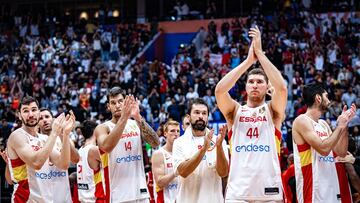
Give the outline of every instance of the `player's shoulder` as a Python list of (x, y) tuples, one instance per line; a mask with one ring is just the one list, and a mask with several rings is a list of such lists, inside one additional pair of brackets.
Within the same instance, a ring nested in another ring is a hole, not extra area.
[(9, 135), (9, 142), (11, 143), (14, 139), (18, 141), (19, 140), (25, 140), (25, 136), (24, 135), (25, 131), (21, 128), (19, 128), (15, 130)]

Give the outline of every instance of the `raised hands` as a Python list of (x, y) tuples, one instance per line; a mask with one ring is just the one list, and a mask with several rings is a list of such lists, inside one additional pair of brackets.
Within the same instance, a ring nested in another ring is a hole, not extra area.
[(62, 127), (63, 127), (63, 135), (67, 136), (67, 134), (68, 136), (73, 129), (74, 129), (75, 125), (75, 123), (76, 119), (74, 114), (72, 110), (71, 109), (70, 114), (67, 115)]
[(141, 117), (139, 105), (139, 100), (136, 98), (135, 100), (133, 96), (131, 96), (133, 100), (131, 109), (131, 115), (129, 115), (137, 121), (140, 121), (141, 119)]
[(346, 104), (343, 108), (343, 110), (341, 114), (338, 118), (337, 121), (338, 127), (347, 127), (347, 125), (351, 119), (355, 116), (356, 112), (356, 105), (354, 104), (353, 103), (349, 109), (348, 110)]
[(132, 96), (126, 96), (122, 106), (121, 113), (121, 117), (126, 120), (130, 118), (133, 104), (134, 100), (134, 97)]
[(252, 39), (252, 42), (255, 54), (259, 54), (263, 52), (262, 50), (261, 37), (261, 33), (259, 28), (257, 27), (259, 26), (255, 26), (255, 28), (250, 28), (249, 35)]
[(222, 145), (222, 143), (224, 139), (227, 134), (227, 126), (226, 124), (224, 125), (220, 128), (220, 133), (217, 137), (216, 144), (217, 147), (221, 147)]
[(58, 117), (53, 120), (52, 125), (52, 131), (55, 135), (60, 136), (61, 136), (63, 128), (64, 123), (66, 119), (65, 114), (63, 113), (61, 113)]
[(213, 142), (212, 139), (214, 133), (214, 129), (211, 129), (209, 133), (205, 135), (204, 139), (204, 143), (203, 146), (204, 150), (208, 150), (210, 151), (215, 147)]
[(252, 64), (256, 62), (257, 60), (257, 58), (254, 51), (254, 42), (252, 42), (249, 49), (248, 55), (246, 59), (248, 61)]

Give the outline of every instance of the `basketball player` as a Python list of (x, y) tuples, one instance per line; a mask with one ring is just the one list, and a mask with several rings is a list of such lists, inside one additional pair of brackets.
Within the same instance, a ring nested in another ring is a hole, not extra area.
[(182, 121), (182, 129), (185, 133), (185, 131), (190, 125), (189, 115), (186, 114), (183, 118)]
[(97, 124), (92, 121), (84, 121), (81, 130), (82, 134), (85, 139), (85, 144), (79, 149), (79, 153), (81, 158), (77, 165), (77, 177), (78, 191), (79, 201), (82, 203), (94, 203), (92, 202), (101, 203), (105, 203), (105, 197), (102, 179), (101, 170), (101, 161), (99, 149), (96, 145), (96, 140), (94, 135), (93, 137), (93, 133)]
[[(33, 97), (25, 96), (20, 102), (18, 115), (22, 122), (22, 127), (14, 131), (10, 136), (8, 142), (8, 151), (10, 170), (12, 174), (13, 181), (15, 182), (14, 191), (12, 195), (12, 202), (37, 202), (42, 203), (53, 202), (53, 189), (52, 185), (53, 179), (61, 175), (50, 170), (50, 162), (64, 171), (68, 168), (70, 160), (70, 148), (69, 135), (75, 124), (75, 116), (62, 114), (53, 120), (52, 126), (52, 130), (49, 136), (37, 133), (37, 127), (39, 120), (40, 114), (37, 101)], [(62, 147), (61, 152), (53, 149), (58, 135), (62, 138)]]
[(174, 169), (175, 173), (180, 175), (179, 180), (179, 189), (176, 202), (223, 202), (224, 200), (222, 190), (222, 178), (228, 175), (228, 153), (224, 139), (226, 133), (221, 133), (221, 135), (213, 136), (214, 131), (207, 128), (209, 111), (207, 104), (204, 100), (197, 98), (189, 105), (188, 113), (190, 116), (190, 125), (182, 136), (175, 140), (173, 150)]
[(123, 96), (122, 91), (119, 87), (115, 87), (109, 90), (107, 107), (112, 112), (112, 119), (102, 124), (98, 125), (95, 131), (97, 142), (99, 146), (105, 174), (106, 196), (110, 198), (110, 202), (118, 203), (121, 202), (149, 202), (149, 193), (147, 187), (143, 162), (142, 141), (143, 140), (150, 144), (154, 148), (159, 145), (159, 139), (156, 133), (146, 122), (141, 116), (138, 103), (133, 96)]
[[(281, 124), (285, 117), (285, 111), (287, 100), (287, 89), (286, 84), (280, 73), (263, 52), (261, 46), (261, 34), (257, 26), (255, 28), (251, 28), (249, 34), (253, 39), (246, 59), (238, 66), (224, 76), (217, 85), (215, 91), (216, 100), (220, 110), (227, 121), (227, 125), (232, 127), (229, 133), (230, 150), (231, 152), (230, 169), (226, 197), (226, 202), (278, 201), (283, 202), (283, 192), (279, 159), (281, 136)], [(246, 85), (247, 99), (245, 105), (241, 105), (232, 98), (228, 92), (234, 86), (236, 82), (252, 65), (257, 59), (263, 68), (256, 68), (250, 71), (247, 75)], [(266, 104), (265, 97), (270, 87), (269, 80), (274, 89), (271, 101)]]
[[(71, 194), (68, 173), (68, 169), (63, 170), (55, 166), (54, 164), (50, 163), (50, 171), (59, 175), (53, 178), (52, 182), (53, 190), (53, 199), (54, 203), (58, 202), (59, 203), (67, 202), (71, 202)], [(51, 125), (54, 118), (52, 113), (49, 109), (45, 108), (40, 108), (40, 117), (38, 126), (41, 134), (49, 136), (51, 132)], [(79, 155), (74, 145), (70, 138), (70, 159), (73, 164), (76, 164), (79, 160)], [(60, 152), (62, 148), (62, 142), (60, 137), (58, 135), (55, 145), (54, 149), (58, 150)]]
[(155, 194), (156, 198), (156, 203), (174, 203), (176, 198), (177, 193), (178, 181), (173, 169), (173, 161), (172, 154), (173, 144), (174, 140), (178, 138), (180, 134), (180, 125), (177, 121), (170, 120), (165, 123), (164, 128), (164, 135), (166, 138), (166, 144), (158, 150), (153, 153), (152, 158), (152, 170), (155, 180), (155, 187), (156, 192)]
[(356, 106), (353, 104), (348, 111), (345, 105), (342, 112), (337, 121), (337, 126), (333, 133), (328, 124), (320, 118), (328, 109), (330, 103), (327, 93), (320, 84), (309, 84), (304, 87), (302, 96), (307, 108), (306, 113), (299, 116), (294, 120), (292, 132), (293, 133), (295, 174), (296, 180), (298, 203), (319, 202), (352, 202), (345, 170), (343, 163), (334, 163), (337, 156), (346, 157), (348, 146), (348, 140), (347, 123), (355, 116)]

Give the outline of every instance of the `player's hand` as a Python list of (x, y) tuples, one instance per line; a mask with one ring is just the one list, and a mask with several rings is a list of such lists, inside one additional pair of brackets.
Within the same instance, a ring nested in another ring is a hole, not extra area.
[(254, 42), (252, 42), (249, 49), (247, 58), (246, 60), (250, 62), (252, 64), (256, 62), (257, 60), (257, 58), (254, 51)]
[(6, 163), (7, 165), (8, 163), (8, 157), (6, 149), (2, 151), (0, 151), (0, 154), (2, 158)]
[(355, 161), (355, 157), (349, 152), (346, 153), (348, 154), (344, 157), (336, 157), (336, 161), (338, 162), (349, 163), (353, 164)]
[(53, 120), (52, 125), (52, 132), (56, 134), (54, 135), (61, 136), (61, 135), (63, 128), (63, 122), (64, 124), (66, 117), (65, 119), (65, 114), (63, 113), (61, 113), (58, 117)]
[(131, 101), (132, 99), (131, 106), (131, 112), (130, 117), (134, 118), (135, 120), (139, 122), (141, 121), (141, 117), (139, 105), (139, 100), (134, 98), (135, 97), (131, 96)]
[(214, 133), (214, 129), (211, 129), (209, 133), (205, 135), (204, 140), (203, 148), (201, 149), (207, 150), (212, 147), (211, 144), (212, 146), (211, 142), (212, 144), (212, 138)]
[(75, 115), (74, 116), (73, 111), (70, 111), (70, 114), (67, 115), (65, 120), (63, 124), (63, 134), (64, 136), (68, 136), (73, 129), (74, 129), (75, 125), (75, 120), (76, 122)]
[(121, 113), (121, 118), (124, 118), (125, 120), (129, 119), (131, 114), (132, 102), (133, 102), (131, 97), (130, 96), (126, 96), (122, 106)]
[(216, 147), (222, 147), (222, 143), (224, 139), (227, 134), (227, 126), (226, 124), (224, 125), (219, 129), (220, 133), (221, 134), (218, 134), (216, 142)]
[(338, 118), (337, 121), (338, 127), (347, 127), (347, 125), (351, 119), (355, 116), (356, 112), (356, 105), (354, 104), (353, 103), (349, 109), (348, 110), (346, 104), (343, 108), (343, 110), (341, 114)]
[(257, 27), (259, 26), (255, 26), (255, 28), (250, 28), (249, 35), (251, 37), (254, 44), (254, 48), (255, 54), (259, 54), (263, 52), (262, 50), (261, 37), (261, 33), (259, 28)]

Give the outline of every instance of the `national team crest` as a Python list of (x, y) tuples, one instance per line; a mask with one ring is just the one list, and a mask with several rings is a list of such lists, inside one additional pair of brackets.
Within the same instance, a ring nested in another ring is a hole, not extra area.
[(259, 114), (263, 114), (265, 111), (265, 106), (259, 109)]

